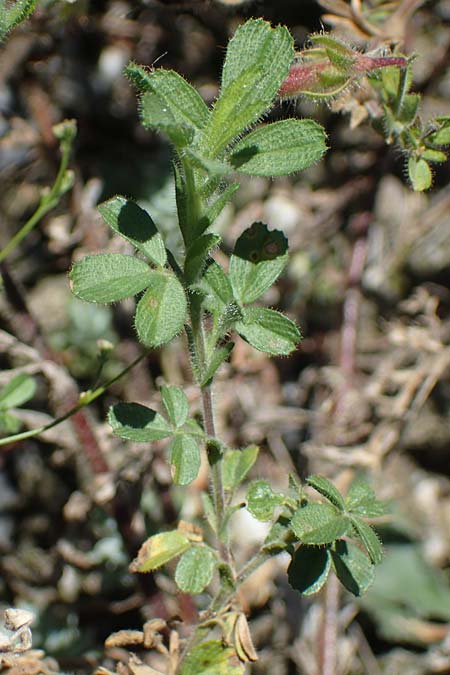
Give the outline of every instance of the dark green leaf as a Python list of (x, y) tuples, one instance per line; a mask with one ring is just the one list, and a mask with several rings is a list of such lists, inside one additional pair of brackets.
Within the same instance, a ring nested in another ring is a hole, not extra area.
[(143, 573), (151, 571), (160, 567), (174, 558), (182, 554), (190, 548), (191, 543), (187, 537), (178, 530), (174, 530), (157, 534), (147, 539), (141, 547), (136, 558), (130, 565), (130, 571)]
[(297, 510), (291, 521), (291, 527), (295, 535), (299, 538), (302, 543), (313, 545), (322, 545), (331, 543), (346, 534), (350, 527), (350, 522), (348, 518), (337, 514), (336, 509), (326, 504), (310, 503), (305, 506)]
[(134, 403), (122, 403), (122, 402), (110, 407), (108, 415), (108, 420), (112, 428), (114, 434), (122, 438), (136, 442), (147, 442), (159, 440), (172, 436), (173, 432), (169, 424), (160, 414), (149, 408), (140, 404)]
[(192, 436), (185, 434), (180, 434), (175, 437), (170, 446), (170, 462), (172, 470), (172, 474), (174, 482), (179, 485), (186, 485), (190, 483), (197, 477), (200, 466), (201, 457), (200, 453), (200, 449), (196, 441)]
[(198, 236), (188, 248), (186, 252), (185, 264), (184, 269), (186, 284), (189, 285), (193, 283), (200, 278), (204, 270), (210, 251), (221, 243), (221, 236), (211, 233)]
[(225, 452), (223, 460), (223, 472), (224, 488), (227, 490), (235, 490), (244, 479), (256, 461), (259, 450), (258, 446), (250, 446), (241, 450), (229, 450)]
[(179, 589), (184, 593), (188, 593), (192, 595), (200, 593), (206, 588), (211, 581), (216, 563), (216, 557), (213, 551), (209, 547), (201, 545), (195, 545), (183, 554), (178, 563), (175, 574), (175, 580)]
[(382, 545), (375, 532), (370, 526), (358, 517), (351, 517), (352, 524), (368, 553), (373, 563), (376, 564), (380, 563), (383, 557), (383, 552)]
[(273, 516), (275, 508), (283, 503), (283, 495), (274, 492), (268, 482), (263, 480), (259, 480), (252, 483), (249, 488), (247, 495), (247, 508), (252, 515), (258, 520), (263, 521), (269, 521)]
[(251, 307), (243, 309), (243, 320), (236, 323), (236, 331), (248, 342), (257, 349), (272, 355), (286, 355), (294, 351), (301, 338), (301, 335), (295, 323), (277, 311), (269, 309), (256, 307)]
[(370, 559), (355, 545), (346, 541), (336, 541), (335, 551), (331, 551), (332, 562), (337, 576), (343, 585), (355, 596), (360, 596), (365, 593), (372, 583), (374, 579), (374, 567), (371, 563)]
[(311, 475), (306, 480), (307, 484), (309, 485), (325, 497), (336, 507), (341, 511), (345, 511), (345, 503), (344, 499), (340, 493), (335, 487), (335, 486), (322, 476), (316, 475)]
[(98, 206), (98, 209), (106, 223), (117, 233), (129, 241), (152, 262), (162, 268), (166, 263), (167, 257), (163, 239), (149, 215), (134, 202), (120, 196), (116, 196)]
[(134, 257), (120, 254), (100, 254), (86, 257), (75, 263), (70, 272), (70, 278), (74, 295), (85, 301), (101, 303), (109, 303), (133, 296), (145, 289), (151, 283), (153, 272), (144, 261)]
[(246, 666), (239, 661), (235, 651), (230, 647), (226, 647), (222, 640), (211, 640), (195, 646), (189, 653), (184, 660), (181, 668), (180, 675), (244, 675)]
[(32, 377), (24, 373), (22, 373), (12, 378), (0, 391), (0, 410), (7, 410), (7, 409), (20, 406), (29, 400), (34, 396), (36, 389), (36, 382)]
[(182, 427), (186, 422), (189, 415), (189, 405), (188, 400), (183, 390), (176, 386), (162, 386), (161, 389), (162, 400), (170, 421), (176, 428)]
[(229, 264), (229, 276), (235, 299), (242, 303), (251, 303), (263, 294), (270, 287), (283, 271), (288, 259), (288, 241), (281, 231), (268, 229), (263, 223), (255, 222), (252, 226), (243, 232), (237, 241)]
[(246, 136), (234, 146), (230, 156), (230, 162), (237, 171), (250, 175), (263, 176), (278, 176), (287, 175), (307, 168), (318, 161), (323, 156), (327, 149), (326, 142), (326, 135), (322, 127), (312, 120), (287, 119), (261, 127)]
[(140, 340), (147, 346), (156, 347), (168, 342), (182, 330), (187, 314), (187, 303), (184, 289), (174, 274), (164, 271), (151, 271), (151, 276), (147, 284), (148, 288), (146, 292), (138, 302), (135, 318), (135, 325)]
[(191, 144), (194, 138), (195, 133), (194, 128), (182, 122), (177, 124), (176, 118), (157, 94), (150, 91), (144, 94), (140, 102), (140, 116), (143, 126), (148, 129), (153, 129), (165, 134), (174, 145), (179, 148), (183, 148)]
[(301, 545), (296, 551), (288, 568), (288, 580), (291, 586), (305, 596), (309, 596), (314, 594), (321, 590), (327, 580), (331, 565), (331, 559), (329, 549), (323, 548)]

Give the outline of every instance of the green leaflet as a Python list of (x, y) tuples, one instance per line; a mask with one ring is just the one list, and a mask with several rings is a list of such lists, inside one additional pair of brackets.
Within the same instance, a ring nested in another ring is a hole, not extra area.
[(344, 541), (336, 542), (335, 550), (331, 552), (331, 557), (336, 574), (343, 585), (355, 596), (360, 596), (365, 593), (373, 582), (374, 578), (374, 567), (368, 557), (356, 546), (350, 542)]
[(242, 321), (238, 321), (235, 326), (236, 331), (248, 342), (257, 349), (272, 355), (286, 355), (294, 351), (301, 338), (301, 335), (296, 325), (292, 321), (282, 314), (274, 310), (256, 307), (243, 308), (243, 317)]
[(142, 573), (149, 572), (160, 567), (174, 558), (182, 554), (189, 549), (191, 543), (187, 537), (178, 530), (174, 530), (157, 534), (146, 540), (139, 550), (137, 558), (130, 564), (130, 571)]
[(187, 313), (187, 302), (184, 289), (174, 274), (166, 271), (151, 271), (151, 276), (147, 284), (148, 288), (138, 303), (135, 316), (135, 325), (139, 338), (146, 346), (157, 347), (168, 342), (181, 331), (185, 322)]
[(72, 291), (76, 297), (86, 301), (100, 303), (108, 303), (118, 301), (135, 295), (149, 286), (155, 273), (151, 270), (145, 262), (132, 256), (117, 254), (98, 254), (100, 255), (89, 256), (74, 264), (71, 270), (70, 275), (72, 286)]
[(108, 421), (112, 428), (114, 434), (122, 438), (136, 442), (147, 442), (159, 440), (172, 436), (173, 430), (166, 420), (158, 413), (148, 407), (135, 403), (125, 403), (121, 402), (111, 407), (108, 414)]
[(312, 595), (320, 591), (326, 582), (331, 568), (331, 560), (330, 551), (326, 548), (301, 545), (295, 552), (287, 571), (290, 585), (297, 591), (306, 596)]
[(191, 436), (187, 434), (180, 434), (175, 437), (170, 446), (170, 462), (172, 469), (172, 473), (174, 482), (179, 485), (186, 485), (192, 482), (197, 476), (200, 468), (201, 456), (200, 449), (195, 439)]
[(269, 230), (265, 224), (256, 221), (252, 226), (243, 232), (237, 241), (232, 255), (230, 259), (229, 276), (235, 299), (244, 304), (251, 303), (263, 294), (270, 287), (283, 271), (288, 259), (288, 246), (287, 239), (280, 230)]
[(274, 492), (268, 482), (263, 480), (260, 480), (252, 482), (247, 493), (247, 508), (252, 515), (258, 520), (263, 521), (269, 520), (273, 517), (275, 508), (283, 503), (283, 495)]
[(216, 564), (216, 555), (209, 547), (202, 545), (194, 545), (182, 555), (178, 562), (175, 574), (175, 580), (179, 589), (183, 592), (194, 595), (202, 592), (208, 585), (211, 582)]
[(134, 202), (119, 196), (117, 196), (97, 206), (106, 224), (110, 226), (112, 230), (129, 241), (151, 261), (156, 265), (162, 267), (166, 264), (167, 258), (164, 242), (149, 214), (141, 208)]
[(36, 382), (32, 377), (24, 373), (22, 373), (12, 378), (0, 391), (0, 410), (5, 411), (11, 408), (18, 407), (32, 398), (36, 390)]
[(189, 405), (187, 397), (183, 390), (176, 386), (171, 385), (169, 386), (162, 386), (161, 391), (162, 401), (170, 421), (176, 428), (182, 427), (187, 421), (189, 414)]
[(288, 119), (260, 127), (246, 136), (234, 146), (230, 154), (229, 161), (236, 170), (246, 174), (258, 176), (278, 176), (287, 175), (307, 168), (319, 160), (326, 152), (326, 135), (322, 127), (312, 120), (304, 120)]
[(294, 533), (302, 543), (313, 545), (322, 545), (331, 543), (343, 536), (351, 527), (349, 519), (343, 516), (337, 514), (336, 510), (329, 505), (317, 503), (310, 503), (305, 506), (298, 509), (291, 520), (291, 527)]

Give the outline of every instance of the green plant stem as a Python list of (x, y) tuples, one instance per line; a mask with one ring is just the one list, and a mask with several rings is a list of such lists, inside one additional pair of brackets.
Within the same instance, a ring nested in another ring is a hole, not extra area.
[(47, 194), (44, 194), (41, 198), (39, 206), (28, 220), (11, 239), (8, 243), (0, 252), (0, 263), (4, 261), (7, 257), (35, 227), (46, 214), (49, 211), (56, 205), (64, 192), (63, 187), (63, 183), (66, 176), (71, 147), (71, 143), (66, 142), (61, 144), (62, 152), (60, 166), (54, 184)]
[(146, 357), (147, 353), (143, 353), (138, 357), (116, 376), (112, 378), (103, 385), (88, 393), (81, 397), (78, 403), (63, 415), (55, 419), (46, 425), (30, 430), (6, 437), (0, 439), (0, 446), (8, 445), (29, 438), (37, 436), (55, 427), (66, 420), (104, 394), (106, 390), (125, 375), (141, 361)]
[[(228, 562), (230, 559), (230, 551), (227, 537), (224, 543), (221, 538), (222, 534), (221, 531), (225, 516), (225, 494), (223, 480), (223, 461), (221, 457), (214, 457), (213, 461), (210, 461), (212, 490), (214, 504), (217, 521), (220, 553), (224, 560)], [(211, 385), (201, 388), (205, 431), (208, 437), (213, 439), (216, 438)]]

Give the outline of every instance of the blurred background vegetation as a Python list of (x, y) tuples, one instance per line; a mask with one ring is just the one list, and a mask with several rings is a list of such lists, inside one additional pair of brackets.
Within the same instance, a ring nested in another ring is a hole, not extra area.
[[(312, 116), (326, 126), (331, 150), (319, 165), (292, 179), (247, 179), (217, 224), (227, 247), (255, 219), (286, 231), (292, 256), (285, 276), (265, 300), (269, 306), (280, 307), (300, 324), (305, 340), (291, 359), (270, 359), (240, 342), (218, 378), (215, 397), (221, 436), (236, 448), (255, 442), (263, 448), (254, 474), (285, 484), (287, 473), (322, 472), (344, 490), (356, 473), (364, 474), (381, 498), (390, 501), (390, 514), (377, 524), (388, 553), (371, 591), (359, 602), (342, 594), (338, 610), (338, 673), (415, 674), (450, 673), (450, 458), (450, 197), (448, 164), (435, 169), (433, 190), (413, 194), (405, 179), (404, 160), (368, 124), (364, 82), (327, 107), (313, 101), (276, 105), (271, 116)], [(84, 305), (71, 296), (67, 276), (72, 261), (91, 251), (128, 251), (126, 242), (113, 239), (96, 212), (97, 203), (117, 193), (138, 199), (176, 247), (174, 194), (168, 145), (138, 125), (136, 97), (121, 72), (129, 61), (175, 69), (195, 85), (209, 104), (216, 98), (225, 45), (238, 24), (252, 15), (288, 25), (300, 48), (310, 33), (333, 24), (352, 44), (370, 51), (397, 40), (404, 54), (415, 54), (413, 90), (423, 93), (422, 118), (450, 114), (450, 0), (350, 3), (379, 25), (399, 7), (405, 9), (399, 33), (376, 40), (349, 21), (345, 0), (146, 0), (41, 0), (31, 19), (13, 31), (0, 51), (0, 248), (4, 247), (38, 206), (42, 189), (53, 183), (60, 161), (52, 126), (68, 117), (77, 120), (78, 132), (71, 159), (75, 185), (1, 266), (3, 284), (0, 296), (0, 387), (20, 373), (34, 376), (37, 386), (32, 399), (12, 412), (24, 431), (44, 424), (74, 406), (80, 393), (113, 376), (139, 355), (128, 302), (109, 308)], [(21, 673), (48, 672), (58, 669), (86, 674), (102, 664), (114, 672), (116, 662), (127, 657), (123, 649), (102, 647), (112, 630), (140, 628), (144, 620), (156, 616), (194, 621), (200, 605), (177, 592), (167, 570), (136, 578), (127, 567), (144, 537), (171, 526), (181, 517), (194, 521), (202, 516), (198, 488), (206, 488), (206, 470), (188, 490), (172, 487), (162, 441), (149, 448), (115, 439), (104, 420), (108, 406), (120, 399), (156, 404), (161, 381), (186, 385), (193, 410), (201, 410), (181, 339), (152, 354), (92, 406), (40, 437), (0, 447), (0, 607), (18, 606), (33, 610), (37, 617), (33, 632), (35, 649)], [(288, 587), (283, 557), (267, 564), (244, 586), (240, 599), (249, 615), (260, 658), (251, 673), (318, 675), (317, 646), (321, 632), (322, 598), (303, 599)], [(246, 560), (264, 535), (260, 524), (243, 515), (235, 520), (233, 535), (237, 559)], [(109, 340), (114, 348), (106, 357), (99, 340)], [(158, 667), (158, 655), (146, 654), (149, 664)]]

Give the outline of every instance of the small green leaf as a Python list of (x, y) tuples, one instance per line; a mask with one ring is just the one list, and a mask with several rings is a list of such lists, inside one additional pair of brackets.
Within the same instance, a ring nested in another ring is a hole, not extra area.
[(151, 261), (158, 266), (162, 267), (166, 264), (167, 258), (164, 242), (150, 216), (134, 202), (120, 196), (116, 196), (98, 206), (98, 209), (106, 223), (117, 233), (129, 241)]
[(3, 434), (9, 434), (7, 435), (18, 433), (23, 423), (16, 417), (0, 409), (0, 432)]
[(221, 241), (221, 236), (212, 233), (198, 236), (188, 248), (186, 252), (185, 264), (184, 269), (186, 284), (189, 285), (195, 282), (203, 274), (207, 259), (211, 250), (219, 245)]
[(250, 446), (241, 450), (229, 450), (225, 452), (223, 460), (223, 472), (224, 488), (227, 490), (235, 490), (244, 479), (256, 461), (260, 449), (256, 446)]
[(383, 551), (381, 543), (372, 527), (359, 518), (357, 517), (351, 517), (351, 522), (368, 553), (373, 563), (376, 564), (380, 563), (383, 557)]
[(337, 508), (341, 511), (345, 511), (345, 503), (344, 499), (340, 493), (335, 487), (335, 486), (322, 476), (317, 475), (313, 475), (306, 478), (306, 483), (312, 487), (326, 498)]
[(206, 386), (210, 383), (217, 371), (224, 361), (228, 359), (234, 347), (234, 342), (230, 341), (224, 345), (215, 349), (211, 357), (210, 357), (208, 365), (204, 373), (200, 383), (202, 387)]
[(294, 56), (293, 40), (286, 27), (280, 26), (272, 28), (269, 23), (261, 19), (252, 19), (238, 27), (233, 37), (229, 42), (222, 72), (221, 86), (222, 92), (226, 91), (244, 71), (253, 66), (257, 66), (263, 69), (263, 82), (254, 83), (262, 90), (268, 90), (271, 99), (275, 97), (279, 87), (287, 73)]
[(199, 94), (183, 77), (173, 70), (156, 69), (149, 72), (143, 71), (143, 79), (146, 91), (142, 98), (141, 115), (144, 125), (165, 131), (165, 125), (175, 132), (177, 128), (190, 130), (197, 133), (207, 124), (210, 114), (207, 106)]
[(416, 117), (420, 102), (420, 95), (414, 94), (408, 94), (403, 97), (400, 113), (398, 116), (398, 119), (405, 124), (409, 125), (413, 124)]
[(0, 5), (0, 41), (2, 41), (6, 36), (8, 32), (31, 15), (37, 3), (37, 0), (17, 0), (13, 3), (7, 4), (3, 1)]
[(188, 654), (184, 660), (181, 668), (180, 675), (244, 675), (245, 671), (245, 665), (240, 662), (235, 651), (230, 647), (226, 647), (222, 640), (211, 640), (195, 646)]
[(149, 287), (138, 303), (135, 318), (135, 325), (139, 338), (146, 346), (157, 347), (168, 342), (182, 330), (187, 314), (187, 303), (184, 289), (174, 274), (164, 271), (152, 271), (148, 284)]
[(200, 593), (206, 588), (211, 581), (216, 563), (216, 557), (213, 551), (209, 547), (201, 545), (193, 546), (182, 555), (177, 565), (175, 576), (175, 580), (178, 586), (181, 591), (192, 595)]
[(130, 565), (130, 571), (142, 573), (149, 572), (160, 567), (174, 558), (181, 555), (190, 548), (191, 543), (187, 537), (178, 530), (174, 530), (157, 534), (147, 539), (141, 547), (136, 558)]
[(186, 485), (190, 483), (197, 477), (200, 466), (201, 458), (200, 449), (196, 441), (192, 436), (185, 434), (180, 434), (175, 437), (170, 446), (170, 463), (172, 467), (172, 473), (174, 482), (179, 485)]
[(87, 257), (75, 263), (70, 272), (70, 278), (74, 295), (85, 301), (100, 303), (108, 303), (117, 301), (133, 296), (147, 288), (151, 282), (154, 273), (145, 262), (132, 256), (117, 254), (101, 254)]
[(201, 495), (202, 503), (205, 516), (213, 532), (217, 535), (218, 528), (216, 515), (213, 502), (211, 497), (207, 492), (202, 492)]
[(364, 594), (373, 582), (374, 578), (374, 568), (369, 559), (358, 547), (351, 543), (346, 541), (336, 541), (335, 551), (331, 551), (332, 562), (337, 576), (343, 585), (354, 595), (358, 597)]
[(149, 442), (163, 439), (173, 435), (173, 431), (168, 423), (160, 414), (149, 408), (143, 405), (135, 403), (125, 403), (121, 402), (111, 407), (108, 413), (108, 421), (112, 428), (114, 434), (124, 439), (136, 442)]
[(288, 581), (293, 588), (305, 596), (309, 596), (319, 592), (326, 582), (331, 568), (331, 559), (329, 550), (325, 548), (301, 545), (294, 554), (288, 569)]
[(450, 116), (445, 117), (444, 116), (436, 118), (435, 122), (441, 125), (441, 127), (427, 137), (427, 138), (433, 145), (442, 146), (450, 145)]
[(36, 389), (36, 382), (32, 377), (24, 373), (22, 373), (12, 378), (0, 391), (0, 410), (7, 410), (10, 408), (18, 407), (29, 400), (34, 396)]
[(205, 229), (211, 226), (219, 216), (226, 205), (231, 199), (233, 195), (240, 187), (239, 183), (232, 183), (224, 190), (210, 203), (206, 212), (203, 217), (205, 222)]
[(359, 478), (357, 478), (352, 483), (347, 494), (346, 501), (346, 509), (353, 514), (364, 517), (371, 518), (380, 516), (386, 513), (386, 504), (378, 500), (375, 494), (369, 485)]
[(301, 338), (301, 335), (295, 323), (282, 314), (274, 310), (256, 307), (252, 307), (243, 309), (243, 320), (236, 323), (236, 331), (248, 342), (255, 348), (263, 352), (273, 355), (286, 355), (295, 350)]
[(246, 136), (234, 146), (230, 155), (230, 161), (236, 170), (242, 173), (258, 176), (281, 176), (304, 170), (319, 160), (327, 150), (326, 141), (326, 135), (322, 127), (312, 120), (287, 119), (260, 127)]
[(234, 298), (232, 288), (228, 277), (222, 267), (216, 262), (211, 260), (202, 278), (195, 287), (205, 296), (205, 307), (210, 311), (223, 312), (227, 305), (233, 302)]
[(289, 526), (289, 520), (282, 516), (281, 515), (271, 527), (264, 541), (263, 546), (263, 551), (279, 552), (283, 551), (289, 546), (292, 539), (292, 535)]
[(162, 400), (168, 415), (170, 422), (177, 428), (182, 427), (187, 421), (189, 414), (189, 402), (183, 390), (176, 386), (162, 386), (161, 389)]
[(331, 543), (345, 534), (350, 528), (350, 522), (348, 518), (337, 514), (335, 509), (327, 504), (314, 503), (310, 503), (305, 506), (297, 510), (291, 521), (291, 527), (294, 533), (300, 540), (303, 544), (318, 545), (322, 545)]
[(247, 509), (257, 520), (264, 521), (270, 520), (273, 516), (275, 508), (283, 503), (283, 495), (274, 492), (268, 482), (263, 480), (252, 482), (247, 493)]
[(246, 129), (257, 121), (272, 103), (280, 86), (287, 75), (294, 56), (293, 41), (286, 27), (279, 26), (273, 29), (268, 23), (260, 19), (248, 21), (238, 28), (228, 47), (223, 69), (221, 92), (212, 112), (209, 123), (205, 130), (202, 144), (204, 149), (210, 157), (220, 156), (224, 149)]
[(263, 223), (255, 222), (252, 226), (243, 232), (237, 241), (229, 264), (229, 276), (235, 299), (242, 303), (251, 303), (263, 294), (274, 282), (279, 276), (287, 263), (288, 255), (287, 251), (288, 247), (287, 239), (280, 230), (270, 230)]
[(423, 159), (418, 159), (414, 157), (410, 157), (408, 161), (408, 174), (414, 190), (417, 191), (423, 191), (429, 188), (432, 183), (432, 175), (431, 170), (427, 162)]
[(177, 124), (176, 119), (172, 113), (165, 105), (158, 95), (151, 91), (147, 91), (143, 96), (140, 102), (140, 118), (144, 128), (155, 130), (165, 134), (172, 143), (179, 149), (184, 148), (192, 143), (194, 138), (195, 132), (193, 127), (189, 126), (182, 122)]
[(424, 150), (421, 155), (423, 159), (429, 162), (443, 163), (447, 161), (447, 156), (444, 152), (429, 148)]

